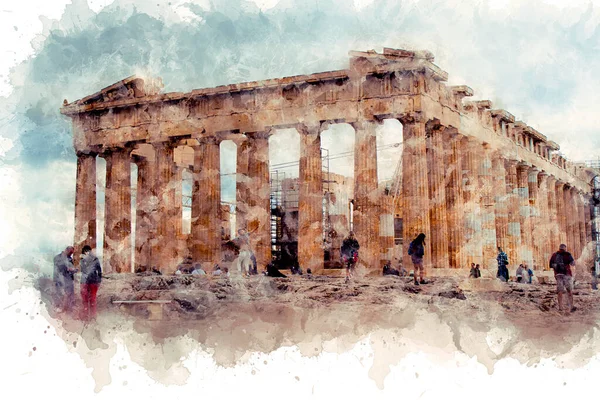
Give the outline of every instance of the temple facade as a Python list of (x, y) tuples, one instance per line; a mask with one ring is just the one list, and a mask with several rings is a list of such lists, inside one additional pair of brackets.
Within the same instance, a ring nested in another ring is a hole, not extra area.
[[(106, 159), (106, 176), (103, 254), (105, 271), (130, 272), (137, 266), (158, 266), (166, 272), (173, 271), (186, 250), (195, 260), (217, 264), (222, 256), (222, 220), (220, 168), (220, 142), (231, 139), (237, 146), (236, 227), (247, 229), (259, 266), (271, 261), (271, 216), (269, 170), (269, 138), (275, 129), (295, 128), (301, 137), (298, 194), (298, 260), (302, 268), (323, 271), (323, 173), (320, 134), (332, 124), (351, 124), (355, 133), (352, 227), (361, 245), (361, 260), (366, 267), (379, 270), (380, 264), (393, 256), (396, 220), (401, 220), (404, 254), (410, 241), (423, 231), (427, 237), (425, 264), (435, 268), (462, 268), (472, 261), (490, 269), (496, 267), (497, 246), (507, 251), (511, 265), (525, 262), (541, 270), (560, 243), (565, 243), (576, 258), (592, 240), (591, 182), (595, 174), (584, 166), (568, 162), (558, 151), (560, 146), (504, 110), (494, 108), (490, 101), (467, 101), (474, 92), (467, 86), (446, 86), (447, 73), (435, 65), (431, 52), (384, 49), (383, 53), (350, 51), (349, 69), (194, 90), (187, 93), (161, 93), (161, 79), (132, 76), (83, 99), (64, 103), (60, 112), (72, 119), (77, 168), (74, 246), (96, 245), (96, 158)], [(388, 118), (401, 122), (403, 149), (398, 187), (383, 188), (378, 184), (376, 128)], [(181, 178), (186, 168), (193, 177), (191, 232), (182, 236)], [(132, 225), (131, 163), (137, 164), (136, 223)]]

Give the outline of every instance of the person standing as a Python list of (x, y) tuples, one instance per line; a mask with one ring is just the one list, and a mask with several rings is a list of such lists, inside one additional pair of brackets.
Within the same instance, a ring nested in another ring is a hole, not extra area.
[(358, 259), (358, 253), (360, 246), (357, 240), (354, 235), (354, 231), (350, 231), (348, 236), (343, 240), (342, 245), (340, 251), (343, 263), (346, 268), (346, 281), (347, 283), (352, 276), (352, 273)]
[(82, 319), (85, 320), (95, 319), (96, 315), (96, 298), (98, 289), (102, 279), (102, 269), (99, 261), (89, 245), (85, 245), (82, 250), (82, 258), (80, 263), (81, 273), (80, 290), (83, 304), (82, 315)]
[(508, 269), (508, 258), (507, 254), (503, 251), (501, 247), (498, 247), (498, 253), (497, 258), (498, 268), (497, 277), (504, 281), (508, 282), (509, 278)]
[(53, 261), (54, 265), (53, 278), (55, 284), (56, 294), (56, 302), (58, 306), (57, 311), (71, 312), (74, 302), (74, 273), (77, 271), (74, 266), (72, 258), (74, 251), (74, 247), (68, 246), (66, 249), (54, 257)]
[(528, 284), (532, 284), (532, 279), (534, 275), (534, 273), (532, 269), (526, 264), (525, 263), (527, 270), (528, 280)]
[(233, 241), (239, 250), (238, 257), (236, 261), (236, 266), (239, 273), (245, 275), (251, 275), (253, 267), (252, 257), (253, 255), (251, 250), (249, 233), (244, 229), (238, 229), (238, 235)]
[(526, 272), (526, 270), (523, 264), (520, 264), (516, 271), (516, 279), (519, 283), (523, 282), (523, 279)]
[(558, 251), (553, 254), (550, 260), (550, 268), (553, 269), (555, 278), (557, 283), (557, 287), (558, 305), (559, 311), (563, 311), (563, 298), (565, 291), (567, 294), (568, 308), (571, 312), (577, 310), (573, 303), (573, 297), (572, 293), (573, 289), (573, 279), (571, 266), (574, 266), (575, 261), (571, 254), (566, 251), (568, 247), (564, 244), (560, 244)]
[[(425, 284), (429, 282), (425, 280), (425, 273), (423, 263), (425, 240), (425, 233), (420, 233), (409, 245), (408, 253), (411, 257), (412, 262), (414, 267), (414, 285)], [(419, 279), (418, 281), (417, 274), (419, 273)]]

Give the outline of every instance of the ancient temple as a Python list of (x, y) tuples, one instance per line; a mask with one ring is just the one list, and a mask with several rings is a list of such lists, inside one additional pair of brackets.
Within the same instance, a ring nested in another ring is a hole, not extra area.
[[(106, 159), (106, 187), (103, 249), (105, 270), (116, 272), (133, 271), (131, 235), (135, 232), (135, 265), (156, 265), (171, 272), (187, 250), (195, 260), (214, 263), (221, 261), (220, 142), (231, 139), (237, 146), (236, 225), (247, 229), (260, 266), (271, 261), (271, 217), (269, 167), (269, 137), (275, 129), (296, 128), (301, 140), (298, 194), (298, 257), (301, 267), (323, 272), (323, 176), (320, 135), (330, 124), (347, 123), (354, 128), (355, 136), (352, 226), (361, 246), (361, 259), (366, 267), (376, 269), (394, 253), (394, 220), (402, 219), (403, 254), (410, 240), (422, 232), (427, 236), (425, 263), (434, 268), (461, 268), (474, 261), (486, 268), (494, 268), (498, 245), (507, 251), (511, 264), (523, 262), (544, 269), (551, 254), (563, 241), (577, 258), (592, 239), (591, 182), (595, 174), (584, 166), (567, 161), (558, 151), (560, 146), (504, 110), (494, 109), (490, 101), (467, 101), (473, 92), (468, 86), (446, 86), (447, 74), (433, 63), (434, 55), (425, 51), (409, 51), (384, 48), (383, 53), (350, 51), (349, 69), (200, 89), (185, 93), (161, 93), (161, 80), (132, 76), (80, 100), (64, 104), (60, 112), (73, 120), (74, 146), (78, 158), (75, 218), (75, 246), (96, 245), (96, 157)], [(387, 119), (397, 119), (402, 125), (401, 185), (383, 191), (377, 180), (376, 127)], [(184, 168), (193, 176), (191, 233), (181, 235), (181, 179)], [(132, 223), (131, 163), (138, 165), (135, 227)]]

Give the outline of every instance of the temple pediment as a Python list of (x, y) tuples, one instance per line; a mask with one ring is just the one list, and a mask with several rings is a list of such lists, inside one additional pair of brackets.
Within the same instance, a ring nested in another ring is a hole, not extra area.
[(90, 105), (126, 99), (140, 98), (159, 94), (164, 86), (161, 78), (141, 77), (137, 75), (133, 75), (104, 88), (93, 94), (71, 103), (65, 102), (64, 106), (73, 106)]

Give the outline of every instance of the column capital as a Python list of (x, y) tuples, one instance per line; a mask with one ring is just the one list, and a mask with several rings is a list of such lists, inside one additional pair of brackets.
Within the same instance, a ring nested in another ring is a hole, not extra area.
[(550, 176), (546, 171), (542, 170), (541, 170), (538, 175), (538, 179), (543, 182), (546, 182)]
[(219, 145), (221, 141), (221, 138), (216, 135), (206, 135), (195, 139), (198, 143), (198, 145), (212, 144), (213, 145)]
[(300, 123), (295, 126), (295, 127), (298, 133), (302, 135), (318, 135), (324, 130), (323, 127), (329, 125), (328, 123), (318, 123), (312, 124), (304, 123)]
[(361, 119), (356, 121), (348, 123), (356, 130), (364, 129), (369, 125), (380, 125), (384, 122), (375, 119), (373, 120)]
[(255, 140), (260, 139), (264, 139), (268, 140), (269, 138), (272, 134), (273, 129), (272, 128), (268, 128), (268, 129), (264, 131), (246, 132), (244, 133), (248, 139)]

